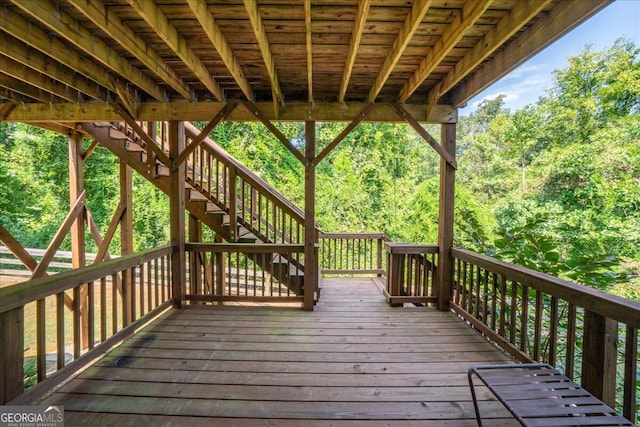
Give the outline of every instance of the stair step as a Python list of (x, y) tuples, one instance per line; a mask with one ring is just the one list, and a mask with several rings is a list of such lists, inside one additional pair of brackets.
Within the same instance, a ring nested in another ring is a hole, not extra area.
[(162, 176), (166, 176), (164, 177), (170, 176), (170, 171), (169, 167), (168, 167), (163, 164), (159, 164), (156, 166), (157, 170), (157, 175)]
[(198, 191), (194, 189), (190, 189), (189, 196), (189, 200), (192, 201), (208, 201), (209, 199), (201, 193)]
[(205, 209), (207, 213), (212, 214), (225, 214), (225, 211), (218, 206), (217, 204), (210, 202), (208, 202)]
[(145, 148), (134, 142), (128, 139), (125, 143), (125, 149), (126, 151), (135, 152), (146, 152)]
[(241, 235), (237, 238), (237, 242), (240, 243), (255, 243), (259, 240), (258, 239), (253, 233), (249, 232), (249, 233), (242, 235)]
[(113, 126), (111, 122), (94, 122), (93, 124), (97, 127), (111, 127)]
[(109, 130), (109, 138), (119, 140), (127, 140), (129, 139), (128, 135), (127, 135), (118, 129), (111, 127)]
[[(141, 153), (141, 160), (143, 163), (147, 163), (148, 154), (147, 154), (146, 150), (143, 150)], [(160, 160), (156, 158), (156, 164), (163, 164)]]

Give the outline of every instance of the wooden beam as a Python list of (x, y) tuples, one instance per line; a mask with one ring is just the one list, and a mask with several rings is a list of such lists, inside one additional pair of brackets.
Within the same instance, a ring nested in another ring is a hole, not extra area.
[(0, 240), (16, 257), (19, 260), (31, 271), (35, 270), (37, 266), (37, 262), (24, 248), (5, 227), (0, 224)]
[(214, 128), (229, 115), (237, 105), (237, 102), (232, 101), (227, 103), (205, 127), (196, 137), (192, 139), (188, 146), (182, 151), (172, 163), (172, 167), (174, 170), (181, 166), (187, 158), (200, 144), (201, 142), (205, 140)]
[[(15, 84), (21, 84), (16, 89), (21, 93), (31, 97), (38, 94), (32, 90), (27, 89), (26, 91), (22, 90), (20, 86), (25, 86), (25, 81), (29, 82), (29, 85), (46, 93), (53, 95), (59, 99), (65, 100), (71, 102), (79, 102), (81, 98), (76, 90), (28, 67), (12, 59), (3, 57), (2, 66), (2, 72), (20, 82)], [(40, 100), (46, 100), (47, 96), (40, 96)], [(51, 96), (47, 103), (52, 101)], [(8, 80), (5, 78), (5, 82)]]
[[(5, 120), (18, 122), (33, 123), (52, 121), (59, 123), (93, 122), (98, 121), (123, 121), (119, 111), (123, 109), (115, 104), (95, 103), (66, 103), (56, 104), (54, 109), (49, 104), (35, 103), (31, 104), (18, 104)], [(211, 116), (224, 107), (224, 103), (208, 102), (191, 103), (187, 102), (137, 103), (138, 116), (133, 121), (164, 121), (171, 120), (204, 121), (210, 120)], [(303, 122), (308, 119), (319, 121), (349, 122), (363, 110), (369, 103), (356, 102), (344, 103), (325, 103), (317, 100), (313, 103), (288, 103), (281, 108), (279, 120)], [(404, 104), (404, 108), (422, 123), (457, 123), (457, 110), (449, 105), (435, 105), (430, 115), (426, 117), (427, 106), (423, 104)], [(397, 123), (401, 122), (392, 103), (376, 103), (376, 107), (366, 118), (365, 122), (388, 122)], [(244, 108), (237, 108), (227, 117), (225, 121), (261, 121), (252, 111)], [(256, 108), (262, 112), (262, 116), (269, 120), (277, 120), (273, 113), (271, 102), (255, 103)]]
[(308, 96), (308, 101), (313, 103), (313, 63), (312, 40), (311, 7), (311, 0), (304, 0), (305, 31), (306, 57), (307, 55), (307, 74)]
[(19, 307), (8, 311), (0, 313), (0, 349), (0, 377), (2, 380), (0, 383), (0, 405), (4, 405), (24, 392), (24, 307)]
[(485, 60), (491, 56), (496, 50), (519, 31), (533, 18), (543, 11), (553, 0), (522, 0), (515, 3), (510, 12), (490, 31), (479, 41), (475, 44), (471, 50), (459, 61), (455, 65), (440, 82), (438, 91), (439, 95), (444, 95), (468, 75)]
[(432, 0), (419, 0), (414, 2), (411, 10), (405, 19), (404, 23), (398, 35), (395, 40), (391, 50), (387, 56), (383, 65), (369, 93), (368, 100), (370, 103), (374, 102), (403, 53), (405, 49), (415, 33), (431, 5)]
[(440, 38), (433, 48), (427, 54), (414, 73), (409, 79), (402, 89), (399, 95), (400, 102), (405, 102), (431, 73), (435, 70), (444, 59), (462, 38), (464, 34), (484, 13), (494, 0), (483, 0), (481, 1), (466, 2), (461, 11), (457, 14), (447, 30)]
[[(454, 221), (455, 179), (455, 168), (442, 156), (440, 163), (440, 180), (438, 234), (438, 246), (439, 250), (437, 284), (436, 283), (437, 306), (440, 310), (449, 311), (449, 303), (452, 297), (453, 285), (453, 260), (451, 252), (453, 245)], [(441, 131), (442, 148), (455, 160), (456, 140), (456, 124), (442, 124)]]
[(254, 101), (254, 96), (253, 91), (231, 47), (224, 36), (219, 26), (208, 9), (205, 0), (187, 0), (187, 2), (198, 21), (224, 62), (227, 68), (242, 91), (248, 101)]
[(457, 163), (455, 158), (455, 154), (453, 155), (446, 150), (446, 148), (439, 144), (422, 126), (403, 106), (399, 104), (395, 104), (397, 114), (405, 120), (408, 124), (412, 126), (417, 133), (442, 157), (454, 170), (457, 168)]
[[(59, 99), (51, 94), (43, 92), (37, 88), (11, 76), (6, 75), (0, 72), (0, 94), (0, 99), (8, 100), (7, 106), (10, 103), (15, 104), (24, 104), (36, 101), (47, 103), (51, 103)], [(5, 119), (5, 121), (8, 117), (8, 113)]]
[(257, 0), (243, 0), (245, 8), (249, 16), (254, 33), (258, 44), (271, 82), (272, 90), (274, 97), (274, 102), (279, 103), (283, 103), (283, 94), (280, 86), (274, 58), (272, 52), (269, 42), (264, 24), (260, 13)]
[[(171, 282), (172, 296), (175, 306), (179, 308), (182, 306), (182, 290), (186, 283), (185, 223), (185, 167), (184, 164), (171, 172), (170, 179), (170, 242), (175, 248), (171, 258)], [(186, 136), (185, 135), (184, 122), (174, 121), (169, 122), (169, 136), (170, 158), (176, 159), (179, 153), (184, 150)]]
[(224, 101), (224, 94), (217, 81), (215, 81), (207, 68), (201, 61), (185, 39), (169, 21), (165, 14), (158, 8), (154, 1), (150, 0), (128, 0), (129, 3), (145, 21), (196, 76), (209, 91), (215, 96), (218, 101)]
[(302, 153), (290, 142), (288, 138), (279, 131), (263, 113), (259, 110), (255, 104), (248, 102), (243, 103), (247, 109), (253, 113), (256, 118), (261, 121), (282, 144), (305, 166), (308, 161)]
[[(73, 132), (69, 137), (68, 145), (69, 147), (69, 187), (70, 203), (72, 207), (84, 193), (83, 165), (82, 154), (82, 138), (79, 133)], [(85, 266), (86, 259), (85, 254), (85, 226), (84, 209), (75, 219), (71, 228), (72, 268), (80, 268)]]
[(304, 243), (304, 295), (303, 309), (306, 311), (313, 311), (315, 296), (317, 289), (317, 279), (316, 272), (317, 258), (315, 226), (315, 167), (314, 162), (316, 147), (315, 121), (305, 121), (305, 157), (306, 161), (305, 166), (305, 192)]
[(82, 154), (83, 161), (85, 161), (91, 156), (94, 151), (99, 145), (99, 141), (98, 141), (94, 139), (91, 143), (90, 145)]
[[(118, 226), (124, 214), (126, 209), (125, 205), (121, 201), (118, 205), (111, 219), (104, 237), (99, 243), (97, 237), (94, 233), (94, 239), (98, 245), (98, 249), (94, 263), (100, 262), (109, 259), (108, 248), (110, 244)], [(92, 233), (94, 232), (92, 225)]]
[[(104, 66), (137, 86), (155, 99), (160, 101), (164, 99), (164, 93), (153, 80), (133, 66), (116, 51), (112, 49), (85, 28), (78, 25), (77, 21), (56, 5), (48, 0), (9, 0), (24, 13), (43, 24), (73, 45), (83, 53), (98, 61)], [(67, 56), (74, 56), (69, 53), (69, 48), (66, 44), (64, 50), (60, 55)], [(101, 76), (100, 80), (110, 80), (109, 76)], [(30, 28), (35, 27), (30, 24)], [(74, 31), (69, 31), (70, 27)], [(34, 37), (30, 34), (29, 38)], [(46, 54), (52, 54), (45, 51)]]
[(612, 407), (616, 406), (616, 383), (618, 324), (615, 320), (585, 309), (584, 318), (584, 333), (582, 355), (581, 386), (606, 404)]
[[(4, 55), (62, 84), (74, 89), (79, 92), (88, 97), (102, 102), (108, 98), (108, 92), (105, 87), (101, 86), (81, 75), (74, 70), (64, 65), (54, 66), (51, 61), (50, 57), (27, 47), (24, 43), (4, 33), (0, 33), (0, 54)], [(31, 81), (28, 76), (22, 75), (17, 77), (24, 81)], [(2, 70), (6, 69), (3, 63)]]
[(16, 105), (12, 103), (2, 103), (4, 104), (0, 104), (0, 122), (4, 121), (15, 107)]
[(119, 16), (115, 13), (101, 0), (68, 0), (74, 6), (103, 31), (119, 43), (137, 59), (143, 63), (148, 69), (186, 99), (191, 101), (194, 100), (193, 92), (188, 86), (163, 58), (158, 55), (153, 49), (132, 30), (126, 25), (122, 21)]
[[(120, 203), (124, 209), (123, 213), (120, 219), (120, 233), (121, 255), (125, 256), (134, 253), (133, 231), (132, 180), (132, 169), (122, 160), (120, 160), (119, 177), (119, 187)], [(131, 324), (135, 319), (135, 308), (133, 303), (134, 285), (135, 278), (131, 270), (127, 270), (122, 272), (120, 289), (121, 287), (121, 291), (123, 310), (123, 325)]]
[(465, 79), (452, 91), (452, 104), (456, 107), (463, 105), (491, 84), (511, 71), (600, 10), (612, 2), (612, 0), (565, 0), (556, 3), (547, 15), (543, 16), (519, 35), (518, 39), (511, 42), (495, 53), (493, 57)]
[(321, 161), (339, 144), (343, 141), (345, 137), (349, 135), (354, 128), (365, 119), (370, 112), (375, 108), (375, 104), (372, 103), (365, 107), (362, 112), (355, 117), (351, 123), (329, 144), (316, 156), (314, 157), (313, 162), (315, 166)]
[(357, 55), (368, 14), (371, 0), (360, 0), (358, 3), (358, 9), (351, 38), (342, 78), (340, 90), (338, 97), (338, 101), (342, 103), (344, 101), (352, 72)]
[(75, 220), (84, 212), (85, 200), (85, 195), (83, 191), (71, 208), (65, 219), (46, 250), (45, 253), (36, 267), (32, 272), (31, 279), (35, 279), (44, 275), (49, 264), (55, 255), (55, 254)]

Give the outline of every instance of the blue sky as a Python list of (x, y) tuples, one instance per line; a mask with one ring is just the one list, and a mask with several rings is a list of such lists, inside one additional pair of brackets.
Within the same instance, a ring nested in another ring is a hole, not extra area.
[(505, 94), (505, 107), (513, 111), (531, 103), (535, 103), (545, 90), (552, 85), (553, 71), (559, 69), (565, 68), (567, 64), (566, 58), (579, 54), (589, 43), (596, 50), (600, 50), (613, 44), (615, 40), (621, 37), (633, 40), (640, 48), (640, 0), (617, 0), (554, 43), (469, 101), (467, 107), (459, 109), (459, 114), (467, 115), (473, 112), (481, 101), (485, 99), (492, 99), (501, 94)]

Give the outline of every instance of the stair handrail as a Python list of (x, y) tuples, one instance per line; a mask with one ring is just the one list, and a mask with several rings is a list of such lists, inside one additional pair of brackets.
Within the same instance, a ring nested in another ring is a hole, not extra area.
[[(201, 144), (211, 151), (215, 153), (222, 162), (234, 167), (237, 175), (241, 176), (242, 178), (262, 191), (264, 195), (270, 197), (275, 201), (299, 222), (304, 223), (304, 211), (294, 204), (278, 191), (272, 187), (256, 174), (250, 170), (225, 150), (216, 143), (210, 137), (206, 137)], [(195, 138), (200, 132), (196, 126), (189, 122), (185, 122), (185, 132), (189, 138)]]

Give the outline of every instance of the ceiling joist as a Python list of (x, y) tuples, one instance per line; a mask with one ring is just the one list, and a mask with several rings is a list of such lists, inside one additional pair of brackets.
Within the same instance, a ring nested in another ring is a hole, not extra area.
[(152, 72), (168, 85), (188, 100), (194, 100), (194, 95), (188, 86), (164, 60), (127, 26), (122, 21), (117, 14), (113, 12), (100, 0), (68, 0), (72, 5), (81, 12), (99, 28), (118, 42), (124, 48), (139, 60)]
[(535, 23), (518, 34), (518, 38), (508, 43), (489, 60), (483, 64), (456, 87), (452, 92), (452, 105), (457, 106), (464, 105), (470, 99), (479, 93), (492, 83), (496, 81), (563, 35), (570, 31), (576, 26), (612, 2), (614, 0), (564, 0), (554, 5), (550, 12), (541, 16)]
[(398, 35), (395, 40), (390, 53), (387, 55), (383, 65), (375, 80), (374, 84), (369, 92), (368, 100), (370, 103), (374, 102), (387, 80), (419, 26), (431, 5), (432, 0), (419, 0), (414, 2), (410, 12), (405, 19), (404, 23)]
[[(95, 62), (88, 57), (70, 52), (69, 46), (57, 39), (49, 37), (49, 34), (38, 26), (32, 25), (29, 21), (6, 7), (0, 15), (0, 29), (55, 60), (60, 64), (70, 68), (81, 74), (100, 85), (115, 93), (115, 88), (106, 70), (98, 66)], [(107, 98), (102, 101), (108, 101)]]
[(282, 104), (284, 100), (277, 73), (276, 66), (261, 14), (256, 0), (243, 0), (247, 12), (264, 61), (271, 83), (274, 104)]
[(207, 68), (201, 61), (184, 38), (178, 31), (169, 21), (165, 14), (157, 7), (154, 1), (150, 0), (129, 0), (129, 3), (136, 11), (180, 59), (196, 76), (200, 81), (218, 101), (224, 101), (224, 95), (219, 83), (212, 76)]
[(504, 43), (516, 34), (527, 23), (534, 17), (544, 10), (553, 0), (524, 0), (516, 3), (511, 11), (489, 32), (457, 63), (440, 82), (436, 91), (440, 95), (444, 95), (467, 76), (469, 72), (479, 66), (483, 61), (489, 57)]
[(305, 29), (305, 37), (307, 60), (307, 75), (308, 97), (308, 102), (313, 102), (313, 63), (312, 40), (311, 13), (311, 0), (304, 0)]
[(404, 86), (399, 95), (400, 102), (405, 102), (444, 59), (460, 40), (464, 34), (482, 15), (494, 0), (478, 0), (480, 1), (467, 2), (462, 9), (457, 15), (447, 30), (440, 38), (433, 48), (429, 51), (416, 70)]
[(247, 99), (252, 102), (254, 98), (253, 91), (243, 71), (230, 46), (212, 15), (208, 10), (205, 0), (187, 0), (187, 2), (211, 42), (221, 57), (227, 68)]
[(0, 54), (12, 59), (28, 67), (78, 91), (90, 98), (100, 101), (106, 100), (108, 96), (108, 91), (103, 87), (81, 75), (80, 75), (70, 68), (63, 65), (59, 66), (53, 66), (49, 57), (35, 50), (28, 47), (19, 41), (4, 33), (0, 33)]
[[(4, 98), (19, 103), (31, 102), (36, 101), (49, 104), (60, 99), (49, 92), (44, 91), (35, 86), (26, 83), (22, 80), (4, 73), (0, 73), (0, 87), (4, 89), (0, 94), (0, 98)], [(3, 62), (3, 70), (10, 72), (12, 71), (8, 69), (5, 70), (5, 65)], [(4, 58), (0, 57), (0, 61), (4, 61)], [(9, 111), (5, 119), (9, 116)], [(5, 104), (8, 105), (16, 105), (14, 104)]]
[(351, 75), (362, 37), (370, 6), (372, 0), (362, 0), (358, 2), (358, 8), (355, 20), (346, 61), (342, 78), (340, 90), (338, 97), (338, 102), (344, 102)]
[[(83, 27), (77, 25), (77, 21), (61, 10), (54, 4), (47, 0), (11, 0), (15, 6), (19, 7), (22, 11), (43, 24), (48, 28), (58, 34), (84, 54), (95, 59), (118, 75), (127, 79), (157, 100), (162, 100), (164, 95), (156, 83), (138, 69), (134, 67), (126, 60)], [(74, 32), (68, 32), (69, 28), (74, 28)], [(68, 55), (66, 51), (70, 48), (66, 46), (64, 53)]]
[[(80, 98), (79, 94), (76, 90), (30, 68), (12, 59), (2, 57), (2, 69), (5, 74), (16, 80), (22, 82), (24, 78), (29, 82), (29, 86), (25, 84), (25, 92), (19, 91), (27, 96), (32, 97), (29, 92), (35, 94), (36, 92), (28, 90), (28, 86), (32, 87), (53, 95), (58, 98), (70, 102), (78, 102)], [(49, 97), (49, 102), (52, 100)]]

